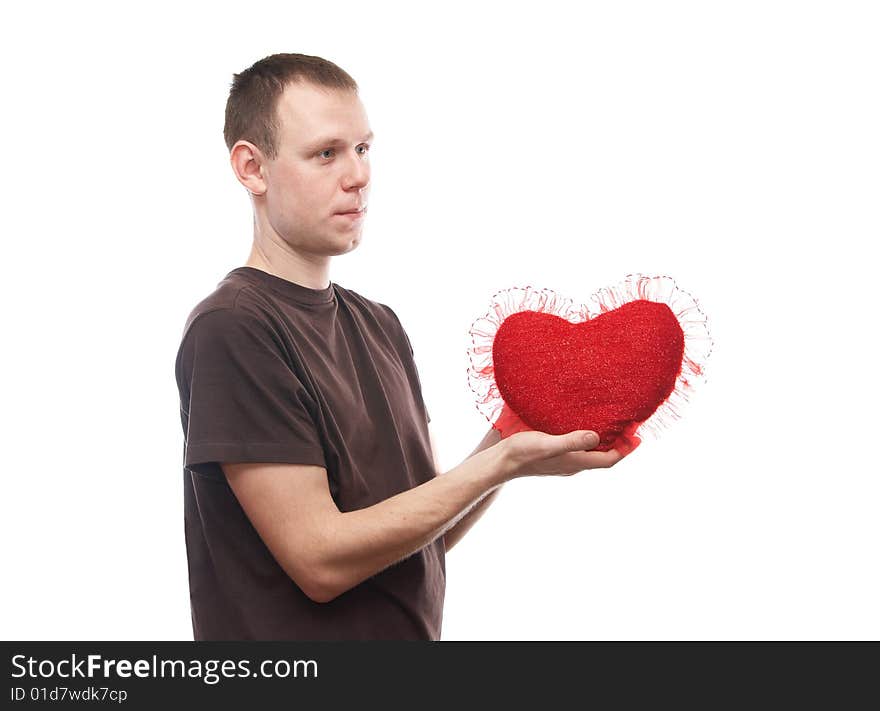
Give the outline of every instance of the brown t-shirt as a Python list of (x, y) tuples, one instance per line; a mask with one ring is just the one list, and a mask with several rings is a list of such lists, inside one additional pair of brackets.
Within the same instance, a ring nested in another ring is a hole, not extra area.
[(194, 639), (247, 639), (330, 640), (343, 639), (439, 639), (445, 588), (445, 550), (442, 537), (327, 603), (314, 603), (279, 566), (246, 516), (227, 481), (218, 462), (276, 462), (325, 466), (331, 495), (341, 513), (368, 507), (434, 478), (426, 411), (409, 338), (392, 309), (332, 283), (325, 289), (311, 289), (248, 266), (231, 270), (214, 292), (198, 304), (187, 319), (175, 366), (184, 436), (184, 490), (185, 528)]

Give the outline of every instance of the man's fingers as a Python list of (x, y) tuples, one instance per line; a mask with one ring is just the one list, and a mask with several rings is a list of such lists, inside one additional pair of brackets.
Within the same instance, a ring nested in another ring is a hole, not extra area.
[(573, 431), (565, 434), (557, 435), (540, 434), (540, 438), (530, 444), (527, 440), (521, 440), (526, 448), (531, 449), (530, 459), (543, 459), (591, 449), (598, 445), (599, 437), (595, 432), (587, 431)]
[(565, 439), (562, 443), (566, 451), (579, 451), (592, 449), (598, 445), (600, 439), (597, 433), (590, 431), (575, 431), (559, 437)]
[(617, 449), (612, 449), (606, 452), (572, 452), (570, 455), (574, 465), (584, 469), (609, 468), (621, 460), (623, 456)]
[(592, 431), (578, 430), (560, 435), (551, 435), (535, 432), (514, 435), (513, 440), (519, 453), (512, 455), (523, 464), (552, 459), (556, 460), (561, 469), (571, 473), (588, 469), (609, 468), (626, 456), (634, 447), (623, 446), (621, 442), (617, 442), (615, 448), (606, 452), (592, 451), (600, 442), (599, 435)]

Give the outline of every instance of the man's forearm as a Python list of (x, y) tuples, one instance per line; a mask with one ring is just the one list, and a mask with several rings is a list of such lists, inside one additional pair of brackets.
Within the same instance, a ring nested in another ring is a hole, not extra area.
[(500, 491), (501, 487), (499, 486), (484, 497), (474, 506), (452, 527), (444, 533), (444, 542), (447, 553), (465, 535), (482, 516), (491, 503), (495, 501)]
[(323, 597), (329, 600), (395, 563), (407, 557), (442, 535), (459, 521), (486, 494), (504, 483), (511, 475), (501, 447), (488, 446), (451, 470), (421, 485), (364, 509), (344, 513), (334, 517), (323, 546), (321, 574)]
[[(445, 549), (450, 550), (467, 533), (485, 512), (491, 503), (497, 498), (502, 485), (500, 485), (488, 493), (475, 505), (452, 527), (448, 529), (444, 535)], [(483, 439), (469, 456), (469, 458), (498, 443), (501, 439), (500, 433), (491, 427)]]

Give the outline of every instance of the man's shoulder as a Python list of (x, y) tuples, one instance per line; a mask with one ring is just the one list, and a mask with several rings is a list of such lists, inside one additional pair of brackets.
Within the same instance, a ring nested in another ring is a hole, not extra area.
[(339, 284), (333, 283), (340, 297), (350, 305), (358, 306), (361, 310), (371, 314), (383, 324), (390, 324), (395, 327), (400, 325), (399, 319), (392, 308), (386, 304), (369, 298), (351, 289), (341, 287)]
[(406, 360), (411, 358), (413, 352), (411, 343), (407, 332), (400, 318), (393, 308), (382, 302), (365, 297), (351, 290), (343, 289), (343, 296), (349, 304), (355, 304), (367, 315), (372, 317), (373, 323), (378, 324), (378, 328), (390, 342), (394, 345), (395, 349), (402, 359)]
[(246, 308), (250, 301), (249, 294), (251, 287), (248, 282), (235, 278), (235, 274), (229, 274), (221, 280), (213, 291), (197, 303), (187, 316), (182, 333), (182, 340), (185, 340), (187, 336), (197, 324), (202, 327), (208, 327), (209, 325), (232, 326), (244, 320), (253, 319), (257, 310)]

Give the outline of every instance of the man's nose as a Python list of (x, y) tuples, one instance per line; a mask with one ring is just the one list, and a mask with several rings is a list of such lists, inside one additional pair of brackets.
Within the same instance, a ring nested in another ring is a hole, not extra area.
[(359, 154), (355, 151), (346, 162), (345, 166), (344, 181), (346, 188), (363, 187), (368, 184), (370, 176), (370, 167), (368, 161), (363, 155)]

